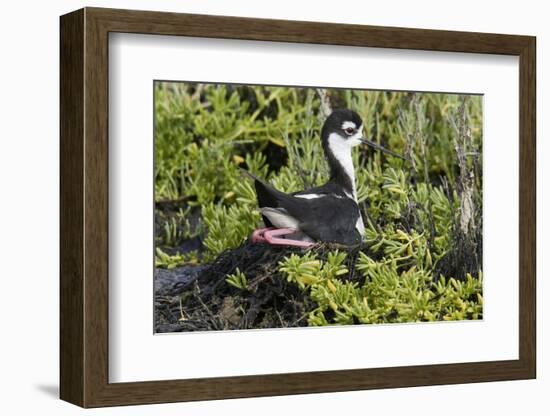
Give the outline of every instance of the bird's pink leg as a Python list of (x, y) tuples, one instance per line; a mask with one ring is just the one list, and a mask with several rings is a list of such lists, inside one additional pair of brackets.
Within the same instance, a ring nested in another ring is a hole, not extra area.
[(269, 227), (268, 228), (264, 228), (255, 230), (252, 234), (251, 238), (253, 243), (263, 243), (267, 241), (264, 237), (264, 233), (269, 230), (273, 230), (275, 228)]
[(268, 244), (275, 245), (279, 245), (299, 247), (307, 248), (316, 245), (315, 243), (311, 242), (289, 239), (281, 238), (276, 237), (281, 236), (292, 234), (296, 232), (296, 230), (288, 228), (281, 228), (279, 229), (271, 229), (264, 232), (263, 237)]

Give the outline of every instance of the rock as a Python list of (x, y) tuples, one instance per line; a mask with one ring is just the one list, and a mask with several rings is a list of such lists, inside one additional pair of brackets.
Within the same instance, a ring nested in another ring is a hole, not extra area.
[(187, 265), (178, 268), (170, 269), (156, 269), (155, 274), (154, 289), (156, 297), (163, 296), (177, 296), (194, 282), (202, 270), (204, 270), (205, 266), (195, 266)]

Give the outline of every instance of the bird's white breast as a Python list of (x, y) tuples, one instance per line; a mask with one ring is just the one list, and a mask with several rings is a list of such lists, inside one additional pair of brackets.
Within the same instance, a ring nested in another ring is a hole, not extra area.
[(359, 212), (359, 217), (356, 223), (356, 227), (357, 231), (361, 234), (362, 237), (364, 235), (364, 231), (365, 229), (362, 217), (361, 212)]
[[(329, 148), (334, 156), (341, 165), (345, 173), (349, 177), (353, 187), (353, 195), (346, 194), (357, 203), (357, 198), (354, 167), (352, 156), (352, 148), (351, 141), (347, 141), (343, 139), (336, 133), (332, 133), (328, 139)], [(362, 236), (364, 233), (364, 224), (361, 213), (359, 211), (359, 217), (356, 223), (356, 228)]]
[(353, 187), (353, 199), (356, 200), (355, 177), (354, 169), (351, 150), (352, 150), (352, 146), (344, 139), (337, 134), (333, 133), (329, 135), (328, 142), (329, 147), (332, 153), (338, 162), (339, 162), (347, 176), (349, 177)]

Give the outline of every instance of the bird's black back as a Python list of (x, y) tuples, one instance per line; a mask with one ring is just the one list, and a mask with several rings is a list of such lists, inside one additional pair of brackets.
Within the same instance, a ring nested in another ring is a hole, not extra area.
[[(254, 177), (258, 203), (260, 208), (266, 207), (283, 209), (291, 216), (299, 220), (299, 229), (313, 239), (319, 241), (337, 243), (347, 245), (359, 244), (362, 238), (356, 228), (356, 224), (360, 214), (358, 206), (354, 200), (346, 196), (342, 189), (337, 185), (329, 183), (325, 185), (293, 194), (286, 194), (275, 189), (258, 178)], [(322, 197), (310, 199), (300, 198), (295, 195), (313, 194), (322, 195)], [(265, 226), (272, 226), (271, 222), (264, 216)]]

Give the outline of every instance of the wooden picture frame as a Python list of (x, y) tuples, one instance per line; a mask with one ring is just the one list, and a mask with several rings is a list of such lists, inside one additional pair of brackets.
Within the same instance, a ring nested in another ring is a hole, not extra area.
[[(61, 76), (60, 107), (61, 154), (60, 339), (60, 395), (62, 399), (83, 407), (91, 407), (342, 391), (536, 378), (535, 276), (536, 250), (536, 152), (535, 148), (536, 106), (536, 41), (534, 37), (522, 36), (336, 24), (92, 8), (86, 8), (62, 16), (60, 22), (61, 37), (60, 52)], [(518, 56), (520, 69), (519, 114), (520, 125), (519, 232), (519, 360), (514, 360), (297, 373), (122, 383), (109, 383), (108, 373), (108, 116), (108, 36), (110, 32), (305, 43), (506, 55)]]

